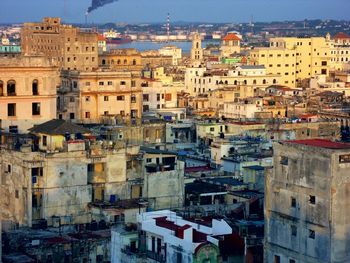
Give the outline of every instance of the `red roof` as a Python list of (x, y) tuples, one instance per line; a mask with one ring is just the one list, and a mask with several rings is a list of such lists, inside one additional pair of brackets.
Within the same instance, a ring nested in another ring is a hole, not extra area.
[(98, 41), (104, 41), (107, 39), (102, 35), (98, 35)]
[(225, 41), (230, 41), (235, 40), (239, 41), (241, 40), (237, 35), (233, 33), (230, 33), (226, 35), (223, 39)]
[(333, 141), (322, 139), (305, 139), (307, 140), (302, 140), (286, 141), (290, 143), (303, 145), (315, 147), (331, 149), (350, 149), (350, 143), (333, 142)]
[(350, 39), (350, 36), (345, 33), (341, 32), (339, 33), (337, 33), (334, 37), (334, 39)]

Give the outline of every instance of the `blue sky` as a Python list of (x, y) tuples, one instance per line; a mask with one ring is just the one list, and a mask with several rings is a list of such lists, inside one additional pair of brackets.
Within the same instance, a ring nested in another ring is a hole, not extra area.
[[(89, 17), (89, 21), (97, 23), (102, 22), (126, 22), (130, 23), (145, 22), (154, 22), (165, 21), (167, 12), (170, 12), (173, 21), (229, 22), (248, 22), (252, 15), (255, 21), (298, 20), (318, 18), (325, 19), (350, 19), (350, 0), (234, 0), (119, 0), (119, 1), (101, 8), (93, 12)], [(1, 0), (0, 13), (0, 23), (11, 22), (37, 21), (46, 16), (58, 16), (63, 17), (66, 22), (83, 22), (86, 9), (90, 4), (92, 0)], [(64, 1), (66, 1), (66, 8), (64, 8)]]

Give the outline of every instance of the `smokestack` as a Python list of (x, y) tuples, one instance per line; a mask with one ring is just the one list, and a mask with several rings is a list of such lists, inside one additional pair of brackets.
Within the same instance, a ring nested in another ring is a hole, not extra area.
[(87, 13), (90, 13), (95, 10), (99, 8), (104, 6), (104, 5), (108, 4), (119, 1), (117, 0), (92, 0), (91, 6), (88, 8)]

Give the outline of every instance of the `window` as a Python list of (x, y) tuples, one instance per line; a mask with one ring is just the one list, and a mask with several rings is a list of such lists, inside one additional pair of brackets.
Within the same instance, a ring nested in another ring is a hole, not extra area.
[(16, 82), (13, 80), (11, 80), (7, 82), (7, 95), (10, 96), (16, 96)]
[(149, 94), (143, 94), (143, 101), (148, 102), (149, 100)]
[(132, 118), (136, 118), (137, 116), (137, 110), (131, 110), (131, 116)]
[(32, 83), (32, 95), (39, 95), (38, 92), (38, 81), (36, 80), (35, 79)]
[(274, 263), (280, 263), (281, 261), (280, 260), (280, 256), (275, 255), (274, 258)]
[(104, 96), (104, 101), (109, 101), (109, 97), (108, 96)]
[(182, 263), (182, 253), (180, 252), (176, 252), (176, 263)]
[(90, 100), (90, 96), (86, 96), (85, 99), (86, 102), (89, 102)]
[(99, 86), (103, 86), (104, 84), (103, 80), (102, 82), (101, 80), (99, 83)]
[(123, 96), (117, 96), (117, 101), (124, 101), (125, 99), (126, 98), (122, 95)]
[(290, 258), (289, 263), (295, 263), (297, 262), (293, 259), (291, 259)]
[(85, 118), (90, 119), (90, 112), (85, 112)]
[(3, 87), (3, 81), (0, 80), (0, 96), (3, 96), (3, 89), (4, 85)]
[(18, 199), (19, 197), (19, 191), (17, 190), (15, 190), (15, 198)]
[(32, 115), (40, 115), (40, 103), (32, 103)]
[(126, 82), (124, 81), (120, 81), (120, 85), (126, 85)]
[(110, 113), (108, 111), (104, 111), (104, 115), (106, 116)]
[(160, 101), (160, 94), (157, 94), (157, 101)]
[(309, 203), (311, 204), (315, 204), (316, 202), (316, 197), (312, 195), (310, 195), (309, 198)]
[(47, 136), (45, 135), (43, 135), (42, 140), (43, 138), (43, 143), (42, 141), (43, 146), (47, 146)]
[(210, 131), (215, 131), (215, 128), (214, 127), (210, 127)]
[(113, 82), (112, 81), (108, 81), (108, 85), (111, 86), (113, 85)]
[(315, 231), (314, 230), (310, 230), (309, 228), (309, 238), (311, 239), (315, 239)]
[(9, 103), (8, 106), (8, 117), (11, 117), (16, 116), (16, 104), (14, 103)]
[(131, 87), (136, 87), (136, 82), (137, 81), (133, 80), (131, 82)]
[(86, 82), (85, 84), (86, 86), (90, 86), (90, 82)]
[(132, 94), (131, 97), (131, 103), (136, 103), (136, 95)]
[(295, 208), (296, 206), (296, 198), (292, 197), (291, 198), (291, 207)]
[(284, 165), (288, 165), (288, 157), (284, 156), (281, 156), (280, 163), (280, 164)]
[(70, 113), (69, 117), (70, 115), (70, 119), (74, 119), (75, 118), (75, 114), (74, 113)]
[(291, 235), (293, 236), (297, 236), (297, 226), (293, 225), (291, 225)]

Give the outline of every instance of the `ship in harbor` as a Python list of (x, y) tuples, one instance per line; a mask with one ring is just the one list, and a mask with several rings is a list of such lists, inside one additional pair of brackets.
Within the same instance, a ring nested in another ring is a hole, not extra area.
[(123, 44), (132, 42), (132, 40), (130, 36), (121, 34), (118, 32), (111, 30), (107, 32), (104, 32), (103, 35), (104, 36), (106, 40), (106, 44)]

